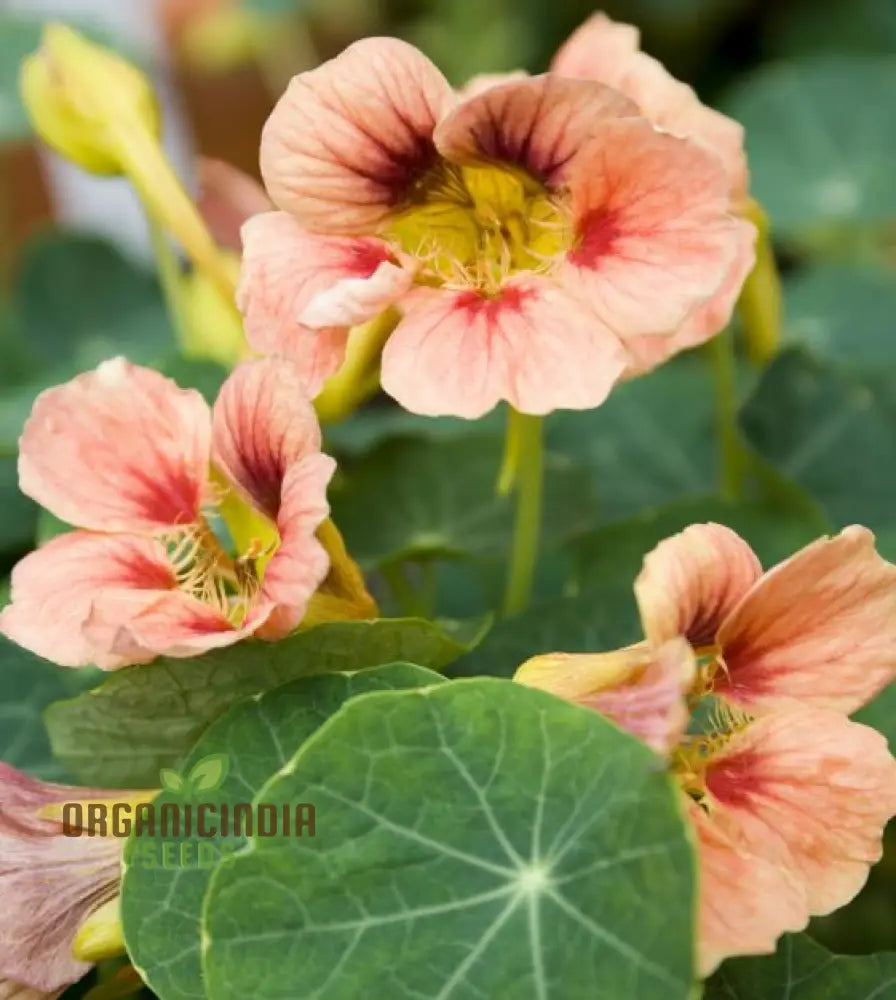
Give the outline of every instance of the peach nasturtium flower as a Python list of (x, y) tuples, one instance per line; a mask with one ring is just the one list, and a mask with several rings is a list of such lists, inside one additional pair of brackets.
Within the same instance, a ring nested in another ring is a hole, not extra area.
[(0, 997), (27, 1000), (58, 996), (68, 985), (83, 978), (96, 958), (96, 943), (85, 936), (85, 926), (105, 907), (116, 908), (119, 892), (123, 838), (113, 836), (109, 826), (85, 829), (80, 837), (63, 828), (61, 810), (66, 803), (104, 802), (108, 807), (121, 803), (133, 808), (139, 803), (152, 801), (157, 792), (127, 792), (76, 787), (41, 782), (0, 761), (0, 924)]
[[(706, 976), (727, 956), (773, 951), (780, 934), (803, 929), (811, 915), (830, 913), (856, 896), (881, 853), (883, 825), (896, 813), (896, 764), (881, 733), (847, 718), (896, 677), (896, 568), (876, 554), (872, 532), (854, 525), (833, 538), (819, 539), (765, 574), (750, 547), (732, 531), (717, 524), (695, 525), (659, 544), (646, 558), (634, 588), (647, 641), (612, 654), (548, 654), (521, 665), (515, 680), (594, 707), (667, 754), (697, 836), (699, 855), (699, 920), (700, 970)], [(689, 713), (701, 705), (709, 710), (706, 731), (686, 730)]]
[(663, 341), (720, 293), (739, 261), (753, 261), (754, 226), (731, 214), (730, 182), (722, 159), (704, 146), (655, 127), (628, 96), (599, 82), (554, 74), (511, 80), (461, 98), (420, 51), (396, 39), (372, 38), (355, 43), (334, 59), (293, 79), (264, 128), (260, 156), (267, 192), (279, 211), (257, 215), (244, 226), (244, 262), (239, 297), (250, 341), (259, 351), (286, 355), (301, 365), (313, 395), (343, 361), (348, 330), (396, 305), (400, 317), (382, 352), (381, 386), (407, 408), (420, 413), (478, 417), (503, 399), (527, 414), (597, 406), (634, 364), (628, 348), (636, 337)]
[(12, 572), (12, 603), (0, 613), (0, 634), (63, 666), (97, 665), (105, 670), (148, 661), (159, 655), (192, 656), (254, 634), (266, 639), (280, 638), (299, 626), (311, 597), (328, 574), (329, 558), (316, 534), (329, 513), (325, 492), (336, 463), (322, 452), (319, 426), (296, 371), (287, 362), (257, 361), (239, 366), (224, 384), (212, 411), (197, 391), (182, 389), (158, 373), (118, 358), (39, 395), (20, 441), (20, 489), (58, 517), (82, 530), (60, 535), (19, 562)]

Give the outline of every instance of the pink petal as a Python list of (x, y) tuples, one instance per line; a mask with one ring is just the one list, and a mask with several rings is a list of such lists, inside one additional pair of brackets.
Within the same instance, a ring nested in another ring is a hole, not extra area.
[(507, 72), (478, 74), (473, 77), (459, 90), (458, 95), (461, 99), (468, 99), (476, 96), (494, 87), (508, 83), (517, 82), (528, 78), (529, 74), (523, 70), (516, 70)]
[(717, 677), (716, 694), (756, 712), (806, 704), (852, 713), (896, 677), (896, 567), (876, 554), (873, 534), (865, 528), (853, 525), (835, 537), (817, 540), (766, 574), (725, 621), (717, 635), (728, 673)]
[(571, 182), (577, 239), (560, 276), (564, 283), (592, 305), (605, 322), (623, 336), (673, 332), (693, 309), (718, 294), (741, 247), (743, 227), (728, 213), (727, 179), (718, 159), (695, 144), (659, 131), (642, 119), (604, 122), (587, 149), (580, 152)]
[(635, 591), (645, 635), (652, 643), (661, 643), (677, 636), (684, 636), (695, 648), (714, 644), (718, 628), (762, 574), (762, 567), (753, 551), (736, 533), (720, 524), (695, 524), (659, 543), (645, 558), (643, 568), (635, 583)]
[(0, 896), (3, 900), (3, 918), (0, 922), (0, 981), (7, 980), (0, 990), (10, 988), (8, 983), (25, 984), (36, 991), (52, 993), (83, 977), (91, 966), (72, 957), (70, 949), (80, 924), (91, 912), (118, 892), (122, 839), (99, 836), (64, 837), (58, 823), (36, 819), (31, 803), (22, 801), (24, 784), (27, 799), (49, 801), (47, 793), (57, 797), (52, 801), (83, 800), (84, 790), (52, 786), (36, 789), (37, 783), (6, 765), (0, 765)]
[[(782, 886), (791, 884), (802, 888), (805, 904), (802, 914), (795, 905), (782, 912), (778, 892), (762, 897), (750, 871), (743, 872), (739, 893), (727, 892), (726, 903), (740, 893), (751, 899), (758, 921), (775, 935), (801, 927), (809, 916), (829, 913), (850, 901), (865, 883), (870, 866), (881, 859), (883, 828), (896, 811), (896, 764), (881, 733), (851, 722), (838, 713), (813, 708), (773, 714), (746, 725), (709, 758), (705, 779), (709, 819), (738, 849), (777, 868)], [(715, 952), (742, 953), (756, 927), (730, 928), (732, 939), (724, 950), (716, 940)], [(705, 895), (718, 894), (718, 886), (704, 885)]]
[(696, 666), (692, 650), (684, 639), (674, 639), (653, 650), (646, 642), (604, 654), (573, 654), (555, 653), (536, 656), (522, 665), (513, 677), (516, 682), (549, 692), (600, 712), (622, 728), (639, 737), (658, 753), (665, 755), (675, 746), (685, 731), (689, 722), (689, 711), (684, 697), (695, 680)]
[(554, 75), (544, 75), (488, 88), (464, 102), (438, 125), (435, 134), (436, 146), (446, 159), (459, 163), (499, 161), (519, 167), (550, 186), (557, 186), (564, 180), (580, 150), (603, 120), (637, 114), (637, 107), (620, 93), (595, 82), (569, 79)]
[(722, 159), (728, 176), (731, 196), (735, 202), (746, 198), (748, 183), (743, 130), (739, 123), (702, 104), (693, 90), (670, 75), (658, 61), (639, 51), (639, 33), (635, 27), (614, 22), (602, 14), (597, 14), (585, 22), (558, 51), (552, 63), (551, 70), (561, 75), (599, 81), (617, 89), (636, 102), (642, 113), (653, 123), (678, 136), (695, 139)]
[(671, 336), (644, 335), (626, 338), (626, 346), (633, 360), (626, 377), (639, 376), (653, 369), (682, 351), (696, 347), (711, 339), (727, 327), (745, 281), (752, 270), (755, 262), (755, 227), (749, 222), (738, 222), (738, 231), (740, 235), (740, 250), (732, 264), (721, 288), (711, 299), (695, 308)]
[(348, 329), (376, 316), (403, 294), (413, 281), (413, 273), (400, 267), (386, 243), (372, 238), (355, 239), (320, 236), (306, 232), (286, 212), (272, 212), (255, 217), (242, 229), (245, 248), (237, 303), (244, 316), (248, 340), (257, 351), (287, 356), (300, 368), (309, 393), (316, 396), (324, 381), (338, 369), (344, 359)]
[(551, 70), (560, 75), (605, 81), (612, 83), (618, 82), (623, 77), (619, 68), (625, 66), (629, 57), (640, 49), (640, 33), (636, 27), (626, 24), (614, 22), (603, 13), (596, 13), (584, 22), (567, 40), (557, 52), (551, 64)]
[(698, 972), (701, 977), (708, 977), (723, 960), (732, 956), (771, 953), (775, 951), (777, 940), (784, 933), (802, 931), (808, 923), (809, 913), (804, 883), (791, 871), (752, 851), (715, 816), (709, 815), (698, 805), (688, 798), (688, 814), (696, 829), (698, 853)]
[(267, 190), (278, 207), (293, 214), (304, 226), (322, 233), (355, 234), (374, 231), (392, 212), (407, 202), (415, 185), (438, 161), (432, 140), (434, 126), (456, 101), (450, 86), (433, 64), (413, 46), (393, 38), (367, 38), (356, 43), (317, 69), (295, 76), (262, 131), (261, 167)]
[(123, 657), (108, 644), (97, 643), (85, 634), (85, 626), (97, 603), (114, 603), (119, 613), (118, 625), (164, 596), (176, 585), (174, 572), (163, 546), (154, 540), (124, 535), (104, 535), (78, 531), (58, 536), (20, 561), (12, 572), (12, 602), (0, 614), (0, 633), (35, 653), (62, 666), (76, 667), (94, 664), (106, 670), (151, 658), (146, 651)]
[(272, 205), (260, 183), (237, 168), (221, 160), (199, 157), (198, 164), (200, 197), (198, 207), (216, 242), (224, 247), (239, 252), (242, 246), (240, 234), (241, 227), (252, 216), (269, 211)]
[(502, 398), (525, 413), (543, 414), (557, 408), (584, 409), (601, 404), (627, 364), (627, 355), (615, 336), (589, 310), (546, 279), (521, 276), (508, 281), (495, 297), (486, 297), (474, 290), (414, 289), (403, 302), (404, 315), (382, 351), (382, 387), (410, 411), (428, 415), (450, 414), (475, 419), (492, 409)]
[(298, 370), (288, 362), (264, 359), (243, 364), (234, 371), (222, 387), (214, 407), (213, 422), (213, 445), (215, 461), (233, 482), (237, 484), (259, 510), (273, 520), (278, 518), (284, 478), (289, 468), (307, 456), (320, 454), (321, 433), (315, 412), (305, 392)]
[(252, 622), (260, 638), (272, 640), (281, 638), (294, 630), (304, 618), (309, 600), (327, 576), (330, 564), (329, 556), (315, 533), (330, 512), (326, 497), (327, 487), (335, 469), (334, 459), (322, 454), (311, 452), (290, 466), (283, 480), (282, 497), (277, 522), (280, 545), (264, 571), (261, 593), (257, 601), (258, 607), (271, 609), (265, 622), (259, 624), (255, 615)]
[(199, 392), (181, 389), (157, 372), (115, 358), (65, 384), (45, 391), (37, 398), (20, 441), (19, 474), (21, 490), (67, 523), (96, 530), (154, 533), (196, 522), (206, 482), (210, 447), (210, 413)]

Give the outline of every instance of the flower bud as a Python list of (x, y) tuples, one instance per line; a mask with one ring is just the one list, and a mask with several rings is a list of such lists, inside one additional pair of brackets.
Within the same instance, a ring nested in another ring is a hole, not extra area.
[(91, 173), (114, 174), (123, 172), (121, 153), (123, 128), (129, 132), (136, 125), (158, 137), (160, 129), (160, 114), (153, 90), (145, 76), (132, 65), (110, 50), (91, 42), (69, 27), (56, 23), (45, 26), (40, 49), (24, 60), (21, 68), (20, 85), (23, 101), (36, 131), (47, 144), (62, 155)]

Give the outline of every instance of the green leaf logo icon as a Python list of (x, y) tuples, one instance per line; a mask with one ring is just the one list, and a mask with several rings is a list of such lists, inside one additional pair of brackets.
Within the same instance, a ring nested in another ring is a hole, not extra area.
[(184, 782), (181, 776), (174, 770), (167, 768), (160, 769), (160, 783), (165, 790), (175, 793), (181, 793), (184, 789)]
[(229, 759), (227, 754), (220, 753), (210, 755), (200, 760), (192, 769), (187, 779), (191, 788), (194, 793), (203, 793), (215, 791), (219, 788), (225, 779), (229, 770)]

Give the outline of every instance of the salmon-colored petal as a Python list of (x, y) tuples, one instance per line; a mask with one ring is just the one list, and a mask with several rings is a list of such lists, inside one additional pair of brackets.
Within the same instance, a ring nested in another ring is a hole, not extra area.
[(305, 393), (299, 371), (288, 362), (271, 359), (262, 359), (240, 365), (225, 382), (215, 403), (213, 419), (213, 448), (215, 461), (227, 475), (251, 500), (257, 509), (275, 521), (280, 510), (282, 486), (287, 470), (306, 456), (319, 454), (321, 445), (321, 432), (314, 409)]
[(628, 58), (640, 49), (640, 31), (632, 25), (615, 22), (602, 13), (595, 13), (575, 30), (557, 52), (551, 64), (551, 70), (560, 75), (613, 82), (622, 79), (621, 68), (627, 65)]
[(784, 933), (802, 931), (808, 923), (809, 915), (804, 882), (791, 871), (751, 850), (693, 801), (688, 799), (688, 811), (697, 835), (698, 860), (698, 971), (701, 977), (709, 976), (723, 960), (733, 956), (775, 952), (777, 939)]
[(697, 347), (718, 334), (727, 327), (744, 283), (755, 263), (755, 244), (756, 230), (751, 224), (744, 222), (737, 225), (741, 235), (739, 252), (732, 264), (721, 288), (709, 301), (702, 304), (692, 311), (677, 330), (670, 336), (645, 335), (626, 338), (626, 347), (633, 360), (626, 377), (635, 377), (646, 373), (682, 351)]
[(438, 161), (432, 138), (436, 124), (456, 101), (452, 89), (436, 67), (413, 46), (393, 38), (367, 38), (355, 43), (317, 69), (296, 76), (276, 106), (263, 131), (260, 156), (262, 173), (268, 191), (278, 207), (293, 214), (302, 224), (318, 232), (342, 234), (373, 233), (390, 214), (409, 200), (415, 185)]
[(117, 357), (59, 387), (52, 388), (38, 395), (20, 441), (19, 476), (21, 490), (63, 520), (77, 526), (97, 530), (154, 533), (196, 522), (206, 484), (210, 444), (210, 412), (199, 392), (182, 389), (160, 374)]
[(344, 361), (348, 329), (376, 316), (403, 294), (413, 281), (413, 273), (399, 265), (387, 243), (371, 238), (326, 237), (308, 233), (283, 211), (256, 216), (242, 229), (245, 246), (237, 303), (244, 317), (249, 342), (259, 352), (286, 356), (300, 368), (309, 393), (313, 396)]
[(717, 636), (728, 671), (718, 676), (715, 693), (754, 712), (806, 704), (852, 713), (896, 677), (896, 567), (876, 553), (874, 535), (866, 528), (852, 525), (833, 538), (819, 539), (766, 574), (725, 621)]
[(510, 280), (496, 296), (487, 297), (474, 290), (414, 289), (403, 302), (404, 315), (382, 351), (382, 387), (409, 410), (422, 414), (478, 418), (504, 399), (523, 413), (543, 414), (559, 408), (584, 409), (601, 404), (627, 364), (627, 355), (616, 336), (585, 306), (544, 278), (519, 277)]
[(100, 905), (116, 895), (120, 878), (120, 861), (123, 839), (98, 836), (67, 837), (62, 834), (58, 823), (38, 820), (16, 801), (22, 797), (22, 779), (31, 780), (6, 764), (0, 766), (0, 897), (3, 901), (3, 918), (0, 922), (0, 980), (26, 985), (31, 989), (51, 994), (83, 977), (91, 966), (72, 957), (71, 946), (81, 922)]
[(327, 488), (335, 470), (334, 459), (319, 453), (306, 454), (288, 468), (282, 484), (282, 499), (277, 519), (280, 544), (264, 572), (258, 606), (269, 609), (265, 622), (256, 624), (256, 615), (252, 619), (259, 637), (265, 639), (279, 639), (293, 631), (303, 620), (310, 598), (328, 575), (330, 558), (315, 533), (330, 512), (326, 496)]
[(599, 81), (617, 89), (634, 100), (645, 117), (674, 135), (696, 139), (721, 158), (726, 167), (732, 199), (739, 202), (746, 197), (748, 183), (743, 128), (739, 123), (702, 104), (693, 89), (672, 77), (659, 62), (639, 50), (639, 33), (635, 27), (614, 22), (601, 13), (584, 22), (558, 51), (551, 65), (552, 71), (562, 75)]
[(708, 812), (748, 851), (790, 872), (804, 885), (808, 915), (826, 914), (851, 900), (866, 882), (870, 866), (880, 860), (884, 826), (896, 812), (896, 763), (883, 736), (871, 728), (851, 722), (839, 713), (820, 709), (797, 709), (765, 716), (745, 726), (709, 758), (705, 778)]
[(260, 183), (239, 169), (221, 160), (198, 157), (199, 191), (198, 207), (216, 242), (224, 247), (239, 252), (242, 246), (240, 231), (244, 223), (252, 216), (270, 211), (272, 205)]
[(549, 186), (559, 186), (570, 171), (577, 156), (600, 124), (608, 119), (637, 114), (637, 106), (618, 92), (593, 81), (575, 80), (553, 75), (543, 75), (487, 88), (464, 102), (439, 124), (435, 132), (435, 143), (443, 156), (456, 163), (495, 162), (508, 163), (523, 169)]
[(623, 336), (674, 332), (693, 309), (720, 292), (743, 239), (741, 224), (730, 215), (727, 178), (719, 160), (696, 144), (657, 130), (642, 118), (604, 122), (587, 149), (579, 153), (571, 182), (576, 240), (558, 277), (591, 305), (605, 321)]
[(528, 78), (529, 74), (523, 70), (515, 70), (506, 72), (478, 74), (469, 79), (459, 91), (458, 96), (463, 99), (474, 97), (494, 87), (508, 83), (517, 82)]
[(114, 605), (118, 615), (117, 625), (124, 627), (128, 618), (162, 598), (176, 586), (176, 577), (163, 545), (150, 539), (124, 535), (104, 535), (78, 531), (58, 536), (22, 560), (13, 568), (11, 593), (12, 601), (0, 614), (0, 632), (13, 641), (37, 654), (62, 666), (77, 667), (92, 664), (107, 670), (152, 658), (146, 651), (124, 656), (85, 634), (85, 626), (97, 605)]
[(719, 626), (762, 574), (761, 564), (749, 545), (733, 531), (721, 525), (710, 523), (693, 525), (660, 543), (647, 555), (634, 587), (644, 632), (650, 642), (661, 643), (677, 636), (684, 636), (695, 648), (713, 644)]
[(23, 984), (0, 978), (0, 1000), (54, 1000), (63, 993), (63, 989), (50, 991), (37, 990)]

